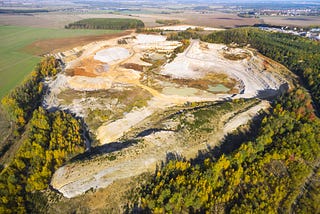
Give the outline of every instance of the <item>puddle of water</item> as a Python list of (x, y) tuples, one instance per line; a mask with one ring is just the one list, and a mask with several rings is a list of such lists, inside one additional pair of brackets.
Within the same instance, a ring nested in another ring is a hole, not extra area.
[(230, 89), (226, 87), (222, 84), (218, 84), (213, 86), (211, 85), (209, 85), (207, 91), (214, 92), (228, 92)]

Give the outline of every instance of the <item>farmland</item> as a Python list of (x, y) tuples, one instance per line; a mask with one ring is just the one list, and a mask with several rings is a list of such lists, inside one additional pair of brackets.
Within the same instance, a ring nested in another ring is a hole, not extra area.
[(48, 39), (71, 38), (87, 37), (95, 35), (112, 34), (120, 32), (121, 31), (109, 30), (69, 30), (61, 29), (37, 28), (28, 27), (8, 26), (0, 26), (0, 37), (1, 41), (0, 46), (0, 97), (2, 97), (8, 92), (15, 86), (21, 82), (24, 78), (32, 69), (38, 61), (39, 61), (40, 57), (33, 54), (39, 52), (40, 50), (35, 51), (34, 49), (31, 54), (25, 47), (37, 41)]
[(263, 19), (264, 23), (274, 25), (287, 25), (296, 26), (307, 27), (311, 25), (319, 25), (320, 23), (320, 21), (319, 16), (306, 16), (292, 17), (274, 16), (262, 16), (261, 18)]

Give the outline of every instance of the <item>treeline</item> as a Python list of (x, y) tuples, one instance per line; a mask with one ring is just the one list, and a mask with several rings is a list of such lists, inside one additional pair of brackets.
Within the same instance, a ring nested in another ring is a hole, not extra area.
[(319, 25), (315, 25), (305, 26), (303, 28), (300, 26), (287, 26), (275, 25), (267, 24), (263, 23), (265, 24), (254, 24), (253, 27), (263, 27), (276, 28), (280, 28), (278, 29), (284, 28), (286, 30), (297, 30), (297, 29), (301, 31), (308, 31), (314, 28), (318, 28), (320, 27)]
[(203, 31), (203, 28), (198, 28), (192, 29), (190, 28), (184, 31), (174, 32), (168, 33), (166, 34), (167, 38), (167, 40), (174, 40), (191, 39), (198, 39), (202, 36), (199, 33), (199, 31)]
[(136, 19), (114, 18), (91, 18), (89, 19), (85, 19), (69, 24), (64, 27), (67, 29), (103, 29), (122, 30), (138, 28), (142, 28), (144, 27), (144, 23), (140, 20)]
[(136, 33), (144, 33), (151, 34), (160, 33), (161, 35), (165, 35), (164, 34), (162, 29), (152, 28), (138, 28), (137, 30), (136, 28)]
[(42, 206), (43, 201), (39, 201), (35, 196), (41, 190), (47, 188), (52, 175), (56, 169), (73, 156), (84, 151), (84, 141), (82, 137), (83, 130), (81, 121), (77, 120), (70, 114), (60, 111), (53, 112), (49, 113), (41, 107), (41, 104), (45, 90), (43, 84), (44, 78), (55, 76), (60, 70), (59, 63), (54, 57), (49, 57), (42, 60), (33, 71), (20, 86), (16, 87), (13, 91), (2, 99), (2, 105), (13, 122), (17, 124), (19, 130), (15, 130), (21, 135), (21, 139), (14, 143), (20, 145), (17, 151), (10, 151), (15, 152), (14, 156), (7, 166), (0, 170), (0, 213), (36, 213), (36, 207)]
[(32, 196), (38, 191), (48, 187), (53, 172), (67, 160), (74, 155), (84, 151), (83, 140), (81, 136), (82, 129), (81, 123), (70, 115), (61, 111), (57, 111), (53, 113), (49, 113), (40, 107), (32, 113), (32, 117), (28, 125), (23, 142), (11, 163), (0, 172), (0, 213), (32, 213), (36, 212), (35, 207), (38, 203), (42, 203)]
[(240, 28), (223, 31), (217, 31), (203, 38), (204, 41), (209, 42), (230, 44), (231, 43), (236, 43), (240, 45), (245, 45), (249, 44), (263, 54), (284, 65), (303, 79), (308, 90), (309, 89), (318, 107), (320, 106), (320, 43), (318, 42), (297, 36), (287, 34), (267, 32), (254, 28)]
[(182, 45), (181, 45), (174, 49), (168, 60), (169, 63), (173, 61), (176, 58), (177, 54), (184, 52), (189, 46), (190, 44), (190, 40), (186, 39), (184, 39), (180, 40), (180, 41)]
[(49, 12), (49, 10), (41, 9), (0, 9), (0, 14), (21, 14), (36, 13), (45, 13)]
[(13, 120), (18, 126), (20, 128), (24, 126), (32, 116), (32, 112), (40, 106), (42, 101), (42, 96), (44, 92), (43, 82), (44, 78), (56, 75), (59, 71), (59, 62), (53, 57), (47, 57), (40, 62), (31, 73), (23, 82), (20, 86), (18, 86), (2, 99), (1, 103), (4, 109), (8, 114), (11, 120)]
[(279, 98), (273, 105), (270, 114), (263, 119), (256, 139), (251, 142), (243, 143), (240, 148), (228, 155), (223, 155), (217, 160), (209, 157), (199, 164), (188, 161), (171, 161), (161, 169), (157, 170), (154, 176), (147, 183), (142, 185), (135, 198), (135, 211), (150, 213), (267, 213), (288, 213), (295, 212), (295, 208), (313, 213), (319, 213), (317, 197), (303, 197), (303, 203), (299, 203), (299, 195), (304, 188), (309, 176), (313, 174), (313, 170), (320, 160), (320, 120), (315, 116), (310, 97), (303, 89), (297, 89)]
[(168, 19), (162, 20), (164, 19), (158, 19), (160, 20), (156, 20), (156, 23), (164, 25), (176, 25), (181, 23), (180, 20), (172, 19), (170, 19), (166, 20)]

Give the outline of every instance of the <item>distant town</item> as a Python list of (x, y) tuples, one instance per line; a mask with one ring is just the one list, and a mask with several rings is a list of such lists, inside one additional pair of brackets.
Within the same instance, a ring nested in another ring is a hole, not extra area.
[(260, 26), (259, 28), (262, 30), (273, 32), (278, 32), (290, 34), (308, 38), (314, 40), (320, 41), (320, 28), (312, 28), (307, 30), (303, 28), (295, 27), (291, 27), (287, 26), (283, 27), (276, 27)]

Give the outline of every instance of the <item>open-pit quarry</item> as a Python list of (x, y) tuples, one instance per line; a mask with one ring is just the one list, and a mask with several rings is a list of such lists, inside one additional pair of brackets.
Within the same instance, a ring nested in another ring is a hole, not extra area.
[(88, 44), (56, 55), (64, 64), (63, 71), (54, 79), (47, 80), (48, 92), (42, 105), (50, 110), (57, 108), (70, 111), (84, 120), (93, 138), (91, 149), (57, 170), (52, 179), (51, 185), (66, 197), (70, 198), (84, 193), (89, 190), (106, 187), (115, 181), (136, 176), (148, 171), (154, 171), (157, 164), (175, 155), (191, 158), (197, 155), (198, 151), (213, 147), (229, 133), (248, 122), (261, 111), (269, 108), (269, 102), (263, 99), (276, 95), (292, 83), (287, 69), (247, 47), (242, 48), (191, 40), (190, 45), (181, 53), (173, 55), (174, 50), (183, 44), (177, 41), (167, 41), (165, 36), (132, 33), (131, 35)]

